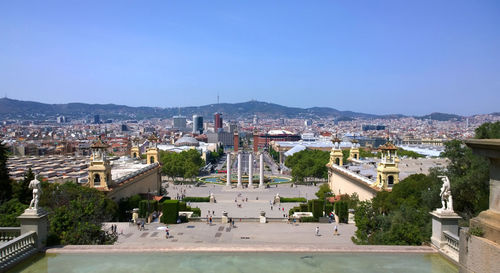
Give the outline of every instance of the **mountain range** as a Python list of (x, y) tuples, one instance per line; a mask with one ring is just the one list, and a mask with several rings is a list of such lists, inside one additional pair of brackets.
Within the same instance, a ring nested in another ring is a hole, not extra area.
[[(58, 116), (65, 116), (71, 119), (91, 118), (95, 115), (100, 115), (102, 119), (128, 120), (133, 119), (139, 120), (153, 118), (169, 118), (180, 114), (189, 117), (195, 114), (204, 116), (206, 119), (210, 119), (216, 111), (222, 113), (225, 120), (233, 120), (252, 117), (256, 115), (260, 118), (330, 118), (340, 120), (348, 120), (358, 118), (369, 119), (384, 118), (382, 119), (406, 117), (400, 114), (382, 115), (378, 115), (348, 111), (342, 111), (328, 107), (317, 107), (307, 108), (289, 107), (276, 104), (258, 101), (251, 101), (239, 103), (225, 103), (175, 108), (143, 107), (133, 107), (121, 105), (109, 104), (94, 104), (78, 103), (56, 104), (48, 104), (37, 102), (16, 100), (8, 98), (0, 98), (0, 119), (39, 120), (55, 119)], [(417, 117), (422, 119), (443, 120), (459, 120), (465, 117), (459, 115), (440, 113), (433, 113), (428, 115)]]

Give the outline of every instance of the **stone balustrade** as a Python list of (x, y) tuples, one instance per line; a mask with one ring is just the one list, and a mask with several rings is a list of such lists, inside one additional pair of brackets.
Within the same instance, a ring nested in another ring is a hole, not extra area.
[(459, 237), (451, 232), (449, 231), (443, 231), (444, 243), (444, 245), (439, 249), (440, 253), (441, 253), (457, 263), (459, 262)]
[(21, 228), (19, 227), (0, 227), (0, 243), (9, 241), (19, 236), (21, 232)]
[(30, 256), (38, 251), (37, 246), (37, 236), (36, 232), (32, 231), (15, 238), (7, 242), (2, 243), (0, 246), (0, 271), (5, 270), (14, 265), (19, 261), (25, 258)]
[(443, 233), (446, 241), (446, 245), (450, 248), (456, 251), (458, 255), (459, 247), (459, 238), (457, 235), (453, 234), (448, 231), (444, 231)]

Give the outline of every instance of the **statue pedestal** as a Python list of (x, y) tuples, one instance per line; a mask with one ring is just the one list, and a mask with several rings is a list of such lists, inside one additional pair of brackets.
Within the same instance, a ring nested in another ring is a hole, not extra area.
[(33, 231), (37, 233), (37, 248), (41, 249), (45, 247), (48, 234), (49, 225), (48, 220), (48, 213), (40, 208), (38, 209), (26, 209), (25, 212), (18, 217), (20, 221), (21, 229), (21, 234), (24, 234)]
[(228, 212), (224, 212), (222, 213), (221, 222), (222, 224), (226, 224), (229, 223), (228, 216)]
[(259, 222), (262, 223), (267, 223), (267, 217), (266, 219), (265, 212), (263, 211), (261, 211), (260, 214)]
[(214, 196), (212, 196), (214, 195), (210, 196), (209, 202), (212, 203), (216, 203), (216, 200)]
[(452, 211), (449, 211), (438, 209), (430, 213), (432, 216), (432, 233), (431, 240), (432, 244), (438, 248), (442, 248), (446, 243), (445, 238), (443, 232), (446, 231), (456, 235), (458, 238), (458, 221), (462, 218), (457, 214)]

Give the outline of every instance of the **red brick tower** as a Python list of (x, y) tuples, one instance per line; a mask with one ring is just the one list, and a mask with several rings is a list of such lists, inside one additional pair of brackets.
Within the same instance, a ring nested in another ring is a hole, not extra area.
[(238, 152), (239, 144), (239, 135), (237, 130), (234, 131), (234, 136), (233, 140), (234, 144), (234, 152)]

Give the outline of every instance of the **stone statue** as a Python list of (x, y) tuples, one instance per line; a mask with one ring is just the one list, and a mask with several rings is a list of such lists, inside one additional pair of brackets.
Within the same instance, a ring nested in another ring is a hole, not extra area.
[(31, 180), (29, 184), (29, 188), (32, 189), (33, 198), (31, 201), (28, 209), (31, 210), (38, 210), (38, 205), (41, 193), (42, 193), (41, 184), (39, 180), (38, 179), (38, 175), (35, 175), (35, 179)]
[(444, 211), (453, 212), (453, 204), (452, 199), (450, 182), (448, 177), (446, 176), (439, 176), (443, 182), (443, 184), (441, 188), (440, 197), (441, 195), (442, 208), (438, 210), (440, 211)]
[(280, 203), (280, 196), (278, 192), (274, 198), (274, 204), (276, 204)]

